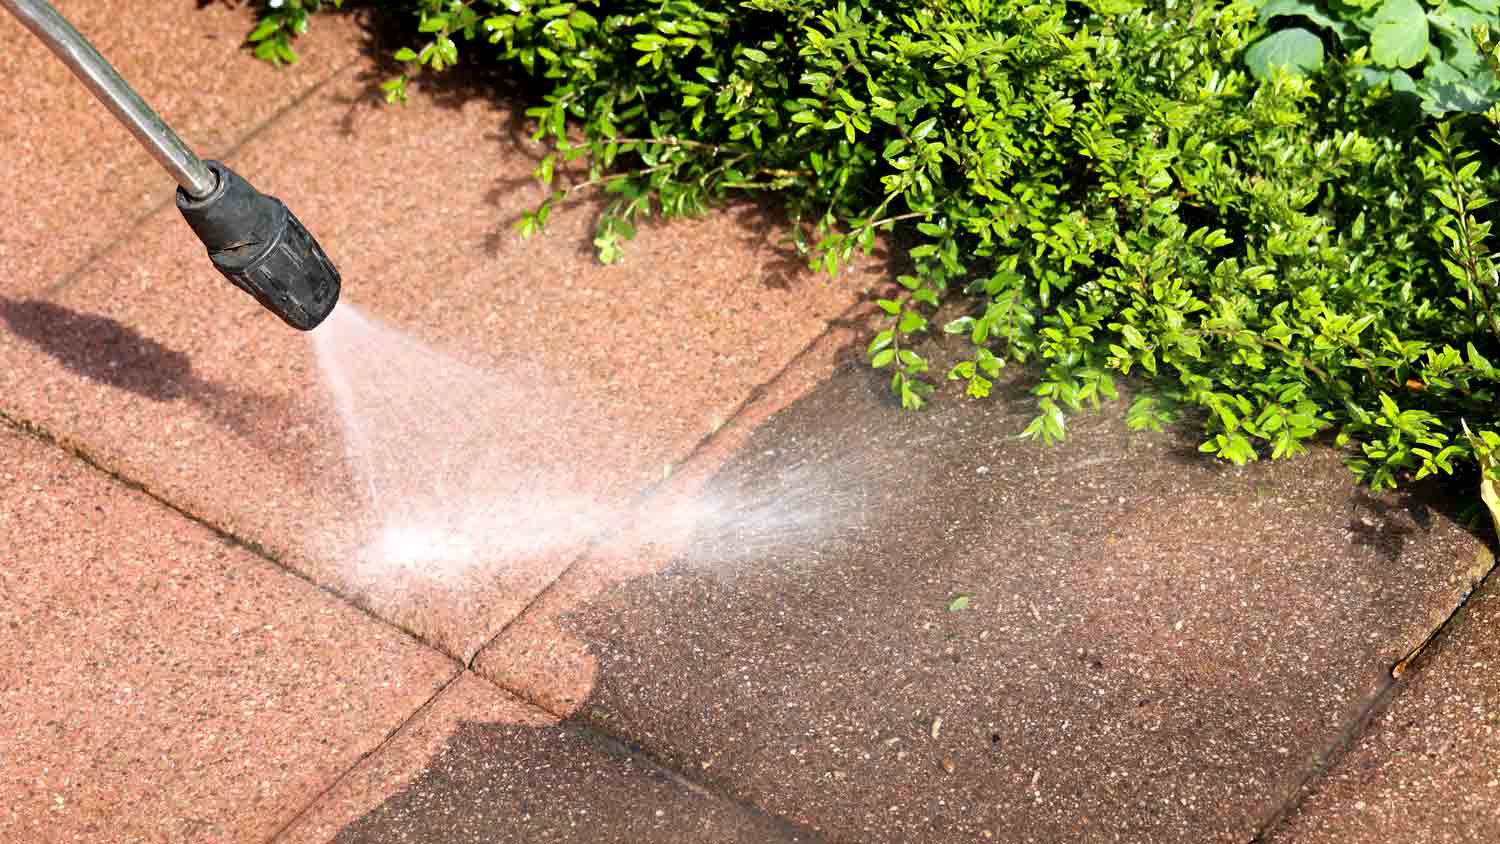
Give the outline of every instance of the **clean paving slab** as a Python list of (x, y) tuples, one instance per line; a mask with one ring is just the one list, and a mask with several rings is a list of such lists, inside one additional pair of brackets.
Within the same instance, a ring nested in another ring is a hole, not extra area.
[(439, 653), (94, 469), (63, 450), (0, 426), (0, 776), (0, 840), (10, 842), (117, 841), (226, 842), (268, 839), (433, 696), (460, 669)]

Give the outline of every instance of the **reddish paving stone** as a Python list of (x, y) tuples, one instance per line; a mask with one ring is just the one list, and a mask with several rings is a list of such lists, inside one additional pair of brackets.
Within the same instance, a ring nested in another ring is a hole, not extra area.
[[(481, 446), (452, 449), (460, 463), (494, 467), (499, 488), (539, 477), (531, 496), (559, 490), (558, 477), (611, 518), (623, 518), (631, 498), (657, 480), (881, 277), (873, 263), (838, 281), (787, 270), (788, 257), (772, 245), (775, 229), (741, 208), (697, 220), (645, 226), (620, 267), (600, 267), (587, 246), (593, 209), (582, 204), (557, 212), (547, 235), (525, 242), (512, 237), (508, 224), (543, 195), (527, 179), (536, 150), (515, 141), (510, 112), (478, 99), (453, 107), (441, 91), (401, 109), (378, 104), (362, 69), (352, 69), (250, 144), (231, 164), (253, 182), (274, 188), (318, 237), (343, 272), (345, 301), (490, 376), (487, 397), (428, 385), (416, 369), (385, 442), (392, 457), (429, 449), (434, 412), (439, 432), (456, 419)], [(306, 341), (216, 277), (175, 212), (152, 219), (134, 249), (117, 251), (54, 300), (14, 300), (3, 307), (10, 331), (0, 331), (0, 405), (62, 437), (205, 519), (262, 545), (285, 562), (461, 657), (470, 657), (574, 558), (584, 543), (567, 541), (523, 559), (490, 560), (435, 581), (416, 568), (365, 573), (347, 564), (361, 531), (363, 488), (344, 466), (340, 431)], [(584, 528), (610, 522), (585, 511), (575, 521)], [(405, 477), (427, 478), (421, 461), (409, 460)]]
[(0, 840), (9, 842), (96, 841), (265, 841), (428, 699), (457, 669), (450, 661), (407, 637), (93, 470), (65, 451), (0, 429), (0, 713)]
[(741, 842), (759, 844), (813, 840), (811, 836), (780, 821), (709, 794), (576, 722), (563, 722), (508, 695), (466, 672), (378, 753), (365, 760), (279, 838), (275, 844), (320, 844), (324, 842), (421, 842), (459, 844), (501, 841), (626, 842), (633, 844), (691, 844), (695, 842)]
[(1483, 544), (1453, 523), (1440, 499), (1365, 497), (1330, 452), (1240, 469), (1209, 464), (1185, 438), (1128, 433), (1117, 409), (1072, 420), (1069, 443), (1049, 450), (1013, 439), (1034, 411), (1034, 397), (1004, 384), (987, 403), (951, 401), (917, 415), (892, 408), (882, 378), (855, 365), (763, 425), (703, 492), (727, 503), (728, 519), (709, 519), (662, 574), (637, 577), (558, 616), (596, 667), (591, 693), (577, 709), (676, 768), (839, 841), (1246, 841), (1284, 801), (1380, 685), (1385, 673), (1452, 609), (1492, 562)]
[(1312, 793), (1269, 840), (1283, 842), (1492, 842), (1500, 832), (1500, 679), (1500, 591), (1492, 576), (1406, 675), (1389, 706), (1326, 775), (1314, 781)]
[[(8, 13), (0, 12), (0, 72), (13, 96), (0, 121), (0, 253), (0, 298), (29, 295), (58, 283), (94, 253), (115, 240), (152, 209), (171, 203), (176, 185), (135, 140), (42, 43)], [(247, 4), (202, 3), (192, 0), (59, 0), (55, 5), (188, 144), (204, 157), (218, 156), (304, 92), (355, 58), (361, 41), (352, 17), (320, 19), (307, 35), (303, 61), (280, 69), (250, 59), (240, 45), (252, 21)]]

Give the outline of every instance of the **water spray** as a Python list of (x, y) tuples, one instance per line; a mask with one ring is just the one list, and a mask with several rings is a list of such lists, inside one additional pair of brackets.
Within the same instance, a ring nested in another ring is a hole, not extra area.
[(223, 163), (200, 159), (130, 87), (85, 38), (45, 0), (0, 0), (0, 6), (13, 14), (49, 48), (119, 120), (177, 182), (176, 206), (205, 247), (213, 265), (225, 278), (294, 328), (306, 331), (317, 327), (333, 310), (340, 292), (340, 275), (311, 234), (278, 198), (260, 192)]

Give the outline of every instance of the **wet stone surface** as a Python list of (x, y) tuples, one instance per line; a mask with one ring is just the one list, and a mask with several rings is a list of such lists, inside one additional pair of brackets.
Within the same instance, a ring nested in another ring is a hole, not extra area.
[(731, 793), (839, 841), (1245, 841), (1272, 815), (1399, 660), (1457, 603), (1491, 561), (1482, 544), (1450, 520), (1442, 500), (1365, 497), (1330, 452), (1238, 470), (1201, 460), (1186, 437), (1127, 433), (1117, 411), (1074, 419), (1068, 443), (1050, 450), (1014, 439), (1035, 407), (1018, 388), (981, 403), (954, 401), (918, 415), (891, 408), (880, 379), (855, 366), (768, 422), (709, 487), (745, 514), (739, 523), (717, 519), (662, 574), (635, 579), (565, 616), (567, 630), (589, 643), (599, 671), (581, 716)]

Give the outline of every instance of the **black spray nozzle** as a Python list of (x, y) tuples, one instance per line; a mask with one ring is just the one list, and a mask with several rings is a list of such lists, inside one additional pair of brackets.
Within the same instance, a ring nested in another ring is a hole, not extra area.
[(206, 247), (212, 263), (231, 283), (253, 296), (264, 307), (295, 328), (306, 331), (318, 326), (334, 308), (340, 292), (340, 275), (308, 231), (277, 197), (262, 194), (221, 162), (203, 161), (218, 179), (215, 189), (207, 195), (196, 199), (179, 187), (175, 203), (189, 225)]

